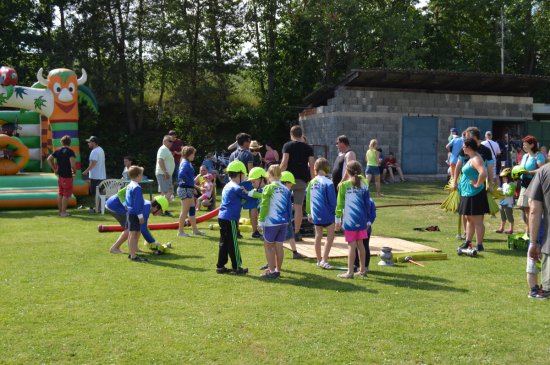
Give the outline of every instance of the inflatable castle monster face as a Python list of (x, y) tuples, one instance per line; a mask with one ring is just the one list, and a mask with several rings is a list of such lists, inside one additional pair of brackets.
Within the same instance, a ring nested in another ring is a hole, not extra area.
[(86, 82), (87, 76), (86, 72), (82, 69), (82, 76), (78, 80), (76, 73), (71, 70), (62, 68), (50, 71), (46, 80), (42, 74), (42, 69), (38, 70), (37, 77), (38, 81), (50, 91), (53, 97), (53, 111), (49, 118), (51, 121), (78, 122), (78, 86), (82, 85)]

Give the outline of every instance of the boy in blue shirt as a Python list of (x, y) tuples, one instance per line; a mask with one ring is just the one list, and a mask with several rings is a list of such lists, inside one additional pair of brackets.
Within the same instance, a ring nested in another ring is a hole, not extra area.
[[(123, 253), (120, 249), (121, 245), (128, 240), (129, 232), (127, 225), (127, 210), (125, 204), (124, 205), (125, 199), (126, 187), (118, 192), (118, 194), (112, 196), (107, 200), (105, 205), (108, 211), (119, 223), (125, 230), (120, 235), (114, 245), (110, 248), (110, 252), (116, 254)], [(151, 214), (156, 216), (164, 214), (168, 208), (169, 204), (167, 199), (163, 196), (158, 195), (152, 201), (144, 200), (144, 209), (143, 213), (144, 217), (144, 223), (140, 225), (140, 231), (149, 247), (158, 247), (159, 245), (150, 232), (147, 226), (148, 220)]]
[(129, 233), (128, 244), (130, 253), (128, 258), (133, 261), (144, 261), (144, 259), (136, 254), (137, 250), (137, 246), (140, 234), (140, 225), (144, 223), (144, 201), (142, 189), (139, 183), (142, 180), (144, 168), (136, 166), (131, 166), (128, 171), (129, 176), (131, 180), (130, 184), (126, 188), (125, 200), (128, 212), (128, 227)]
[[(222, 192), (221, 204), (218, 217), (218, 221), (220, 228), (220, 239), (218, 261), (216, 267), (216, 273), (221, 274), (230, 272), (234, 274), (244, 274), (248, 273), (248, 268), (243, 268), (241, 256), (237, 238), (237, 226), (240, 216), (242, 205), (242, 200), (252, 200), (251, 196), (253, 192), (248, 193), (244, 188), (238, 185), (245, 179), (247, 172), (245, 165), (241, 161), (235, 160), (229, 164), (226, 170), (231, 180), (225, 186)], [(231, 270), (225, 267), (228, 261), (228, 255), (231, 260), (232, 268)]]

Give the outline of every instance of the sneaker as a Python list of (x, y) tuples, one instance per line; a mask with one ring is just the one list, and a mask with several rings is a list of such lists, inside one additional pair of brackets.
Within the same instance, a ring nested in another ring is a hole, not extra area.
[(455, 236), (457, 237), (456, 238), (459, 240), (465, 240), (465, 235), (461, 235), (459, 234)]
[(266, 264), (262, 266), (258, 269), (262, 270), (266, 270), (268, 268), (268, 264)]
[(193, 232), (193, 235), (204, 236), (206, 235), (206, 233), (202, 231), (198, 230), (199, 231)]
[(237, 238), (239, 239), (243, 239), (243, 237), (241, 233), (239, 232), (238, 231)]
[(128, 254), (128, 259), (132, 260), (130, 261), (139, 262), (143, 262), (148, 261), (147, 259), (141, 256), (137, 255), (133, 258), (129, 255)]
[(332, 267), (328, 262), (322, 261), (321, 261), (319, 265), (322, 268), (327, 270), (331, 270), (332, 268)]
[(220, 267), (222, 268), (216, 268), (216, 273), (218, 274), (222, 274), (230, 272), (231, 270), (225, 267)]
[(243, 275), (248, 273), (248, 268), (244, 268), (240, 267), (239, 268), (231, 270), (232, 274), (241, 275)]
[(484, 251), (484, 247), (483, 244), (478, 244), (476, 248), (477, 248), (477, 251), (482, 252), (480, 251)]
[(190, 237), (190, 235), (186, 233), (177, 233), (177, 237)]
[(467, 249), (472, 247), (471, 242), (467, 241), (464, 242), (464, 243), (459, 246), (459, 248), (463, 249)]
[(273, 272), (267, 272), (259, 276), (262, 278), (275, 279), (276, 279), (280, 277), (280, 272), (275, 271)]
[(351, 279), (353, 279), (354, 275), (353, 273), (349, 273), (349, 275), (346, 271), (346, 273), (342, 273), (337, 275), (338, 278)]
[(530, 291), (528, 295), (529, 298), (536, 299), (548, 299), (548, 295), (547, 291), (542, 290), (542, 288), (537, 285), (535, 285)]
[(263, 236), (257, 231), (255, 231), (252, 235), (251, 237), (254, 238), (260, 238)]
[(300, 233), (296, 233), (294, 238), (296, 242), (304, 241), (303, 240), (302, 235)]
[(305, 256), (297, 252), (293, 252), (293, 257), (291, 258), (296, 259), (304, 259), (305, 257)]

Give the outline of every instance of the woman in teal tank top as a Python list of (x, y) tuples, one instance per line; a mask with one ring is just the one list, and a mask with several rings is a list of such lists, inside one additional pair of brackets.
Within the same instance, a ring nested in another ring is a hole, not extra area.
[(482, 252), (483, 248), (484, 225), (483, 220), (484, 214), (489, 213), (489, 208), (487, 195), (485, 187), (485, 181), (487, 177), (487, 170), (483, 160), (477, 152), (478, 148), (477, 142), (473, 138), (468, 138), (464, 141), (463, 150), (469, 160), (463, 164), (462, 173), (458, 185), (460, 195), (459, 214), (464, 215), (466, 219), (466, 241), (459, 247), (464, 248), (469, 248), (475, 231), (476, 237), (477, 249)]

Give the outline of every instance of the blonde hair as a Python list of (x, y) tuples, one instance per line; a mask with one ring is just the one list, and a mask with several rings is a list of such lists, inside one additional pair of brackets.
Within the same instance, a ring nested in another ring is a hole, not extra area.
[(361, 179), (360, 176), (362, 172), (362, 168), (361, 164), (357, 161), (352, 161), (347, 164), (346, 169), (349, 175), (351, 180), (354, 187), (360, 187), (361, 183)]
[(278, 164), (274, 164), (269, 167), (267, 172), (269, 176), (273, 177), (276, 180), (280, 180), (282, 172), (279, 165)]
[(325, 158), (321, 157), (316, 160), (314, 166), (314, 170), (318, 172), (319, 171), (323, 171), (327, 174), (331, 173), (330, 172), (330, 165), (329, 161)]
[(141, 175), (143, 174), (144, 168), (139, 166), (131, 165), (128, 170), (128, 175), (130, 178), (131, 179), (135, 179)]
[(369, 149), (375, 149), (375, 148), (377, 145), (377, 141), (376, 139), (372, 139), (369, 144)]
[(183, 146), (181, 152), (182, 153), (182, 157), (186, 159), (190, 156), (196, 152), (196, 150), (194, 147), (190, 146)]

